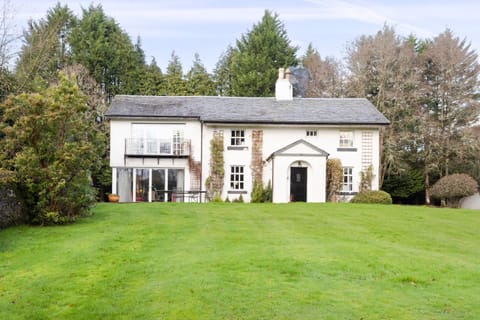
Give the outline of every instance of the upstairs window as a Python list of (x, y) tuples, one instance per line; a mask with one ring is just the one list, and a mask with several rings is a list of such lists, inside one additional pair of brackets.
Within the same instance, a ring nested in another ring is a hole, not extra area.
[(245, 131), (243, 130), (232, 130), (231, 133), (231, 138), (230, 145), (233, 146), (241, 146), (245, 145)]
[(306, 130), (306, 136), (308, 137), (312, 137), (317, 136), (317, 130)]
[(352, 148), (353, 146), (353, 131), (340, 131), (339, 140), (339, 147), (342, 148)]

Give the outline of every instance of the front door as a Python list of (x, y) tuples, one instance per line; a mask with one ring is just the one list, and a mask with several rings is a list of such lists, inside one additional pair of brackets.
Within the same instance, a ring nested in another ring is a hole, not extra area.
[(290, 197), (292, 202), (307, 202), (307, 167), (291, 167), (290, 186)]

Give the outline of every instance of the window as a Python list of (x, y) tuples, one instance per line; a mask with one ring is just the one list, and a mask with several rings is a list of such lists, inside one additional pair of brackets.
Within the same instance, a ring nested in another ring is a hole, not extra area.
[(353, 168), (349, 167), (344, 167), (343, 170), (343, 183), (342, 192), (352, 192), (353, 190)]
[(231, 143), (229, 143), (233, 146), (243, 146), (245, 143), (245, 131), (243, 130), (232, 130), (231, 133)]
[(244, 188), (244, 167), (242, 166), (231, 166), (230, 184), (230, 188), (234, 190), (243, 190)]
[(340, 149), (341, 148), (349, 148), (353, 147), (353, 131), (340, 131), (339, 142)]
[(317, 136), (317, 130), (307, 130), (306, 133), (307, 138), (309, 136)]
[(179, 131), (175, 131), (173, 135), (173, 154), (176, 155), (183, 155), (185, 154), (184, 145), (185, 147), (183, 136), (183, 132)]

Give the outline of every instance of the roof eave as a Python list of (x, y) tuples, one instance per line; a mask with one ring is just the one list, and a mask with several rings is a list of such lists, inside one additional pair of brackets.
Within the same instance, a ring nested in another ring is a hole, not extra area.
[(236, 121), (230, 120), (226, 121), (220, 120), (204, 120), (204, 124), (257, 124), (280, 125), (331, 125), (335, 126), (342, 125), (365, 126), (386, 126), (390, 125), (390, 122), (325, 122), (311, 121), (305, 122), (283, 121), (258, 121), (254, 120), (240, 121), (241, 120)]

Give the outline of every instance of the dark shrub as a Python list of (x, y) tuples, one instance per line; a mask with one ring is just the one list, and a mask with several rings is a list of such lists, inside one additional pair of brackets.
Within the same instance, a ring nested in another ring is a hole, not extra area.
[(19, 194), (15, 181), (15, 177), (14, 173), (8, 171), (0, 168), (0, 229), (7, 228), (5, 227), (21, 224), (27, 222), (26, 212), (24, 203), (22, 199)]
[(382, 204), (392, 204), (392, 199), (389, 193), (379, 190), (380, 191), (368, 190), (367, 191), (363, 191), (354, 196), (350, 202), (353, 203), (361, 203)]
[(451, 207), (458, 207), (460, 200), (464, 197), (472, 195), (477, 192), (478, 188), (478, 184), (473, 178), (466, 174), (453, 174), (441, 178), (434, 184), (430, 190), (431, 197), (441, 200), (443, 205)]

